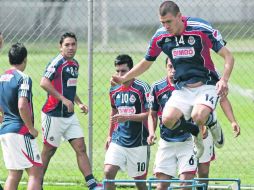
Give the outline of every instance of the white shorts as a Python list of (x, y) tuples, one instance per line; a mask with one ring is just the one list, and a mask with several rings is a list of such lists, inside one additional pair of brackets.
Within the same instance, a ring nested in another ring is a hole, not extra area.
[(204, 85), (194, 88), (184, 87), (183, 86), (181, 90), (173, 90), (172, 95), (167, 102), (165, 106), (164, 110), (168, 108), (169, 107), (174, 107), (179, 109), (183, 114), (186, 120), (190, 119), (192, 110), (194, 105), (196, 105), (200, 104), (208, 106), (212, 111), (216, 108), (217, 100), (218, 102), (218, 97), (215, 86), (213, 85)]
[(66, 141), (67, 140), (84, 137), (83, 131), (80, 126), (80, 124), (75, 114), (74, 114), (70, 117), (66, 118), (60, 117), (55, 117), (49, 116), (42, 112), (41, 116), (42, 122), (42, 127), (44, 143), (48, 144), (51, 146), (55, 147), (59, 147), (60, 145), (61, 140), (63, 137)]
[(127, 171), (128, 175), (133, 178), (134, 178), (146, 175), (148, 170), (150, 155), (150, 147), (148, 146), (142, 146), (131, 148), (123, 147), (114, 143), (110, 143), (109, 147), (106, 153), (105, 158), (104, 165), (108, 164), (112, 165), (119, 166), (122, 171)]
[(197, 160), (195, 156), (194, 157), (193, 146), (193, 142), (191, 138), (183, 142), (168, 142), (160, 138), (158, 150), (156, 154), (154, 169), (154, 174), (158, 173), (162, 173), (173, 177), (177, 177), (177, 170), (179, 175), (180, 174), (188, 172), (195, 174), (197, 169)]
[(36, 166), (41, 167), (42, 165), (41, 155), (39, 151), (36, 139), (30, 139), (30, 137), (14, 133), (9, 133), (1, 135), (0, 134), (0, 138), (3, 154), (5, 165), (8, 170), (22, 170)]
[(208, 163), (213, 160), (215, 159), (215, 155), (214, 148), (213, 138), (211, 133), (209, 129), (207, 129), (208, 133), (208, 135), (204, 140), (203, 138), (204, 147), (204, 151), (203, 155), (199, 158), (199, 163)]

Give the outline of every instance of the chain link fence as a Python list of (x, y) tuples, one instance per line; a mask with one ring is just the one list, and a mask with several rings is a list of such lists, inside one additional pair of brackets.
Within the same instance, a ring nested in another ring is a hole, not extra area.
[[(103, 177), (103, 164), (105, 152), (104, 145), (108, 132), (110, 106), (108, 94), (110, 85), (109, 80), (114, 71), (114, 58), (121, 53), (126, 53), (131, 55), (136, 63), (143, 58), (150, 39), (160, 25), (158, 17), (158, 10), (161, 0), (145, 0), (141, 1), (133, 0), (88, 0), (20, 0), (8, 1), (0, 0), (0, 30), (4, 35), (5, 43), (0, 56), (1, 73), (9, 67), (7, 53), (11, 44), (18, 41), (24, 43), (28, 49), (28, 66), (25, 72), (30, 75), (33, 81), (33, 92), (36, 128), (40, 130), (40, 111), (46, 98), (46, 93), (38, 86), (46, 65), (59, 51), (58, 46), (60, 35), (68, 31), (76, 32), (78, 39), (78, 49), (76, 57), (80, 64), (78, 95), (88, 105), (88, 94), (92, 92), (92, 97), (89, 117), (92, 121), (92, 125), (88, 126), (88, 117), (81, 114), (76, 110), (85, 134), (86, 142), (93, 165), (93, 170), (97, 179), (101, 181)], [(212, 23), (214, 27), (220, 30), (227, 43), (228, 48), (233, 51), (235, 58), (235, 66), (230, 81), (230, 91), (229, 98), (233, 106), (236, 117), (241, 127), (241, 136), (236, 139), (233, 136), (230, 124), (226, 119), (219, 106), (217, 108), (219, 119), (223, 127), (226, 138), (226, 143), (223, 149), (216, 150), (217, 159), (211, 165), (211, 177), (236, 178), (241, 178), (243, 184), (249, 185), (254, 184), (254, 146), (252, 142), (254, 131), (253, 125), (254, 119), (254, 78), (253, 74), (254, 46), (254, 0), (195, 0), (189, 1), (177, 0), (183, 14), (189, 16), (204, 18)], [(51, 183), (59, 182), (68, 183), (84, 183), (84, 179), (78, 169), (74, 152), (67, 143), (62, 143), (49, 165), (45, 181)], [(164, 64), (165, 55), (161, 55), (153, 65), (151, 69), (139, 78), (151, 84), (166, 75)], [(7, 176), (2, 157), (0, 152), (0, 181), (5, 181)], [(223, 60), (218, 56), (212, 53), (215, 64), (219, 71), (223, 71)], [(157, 145), (152, 148), (149, 176), (152, 176), (153, 163)], [(89, 24), (93, 25), (92, 38), (93, 46), (87, 43), (88, 39)], [(93, 53), (89, 60), (92, 64), (88, 68), (88, 49)], [(93, 5), (92, 18), (89, 23), (88, 14), (90, 9)], [(126, 178), (125, 174), (118, 173), (118, 178)], [(92, 71), (92, 79), (88, 79), (89, 71)], [(38, 141), (42, 148), (41, 136)], [(88, 86), (88, 81), (93, 81), (92, 85)], [(93, 134), (93, 138), (89, 138), (88, 134)]]

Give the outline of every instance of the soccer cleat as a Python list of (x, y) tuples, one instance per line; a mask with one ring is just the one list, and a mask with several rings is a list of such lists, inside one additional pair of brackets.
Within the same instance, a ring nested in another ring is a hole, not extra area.
[(202, 156), (204, 151), (204, 147), (203, 140), (201, 132), (199, 132), (197, 136), (191, 136), (193, 137), (194, 147), (194, 153), (197, 159), (198, 159)]
[(222, 129), (218, 121), (211, 127), (210, 126), (210, 130), (213, 137), (214, 145), (218, 148), (222, 148), (224, 145), (225, 140), (224, 137)]

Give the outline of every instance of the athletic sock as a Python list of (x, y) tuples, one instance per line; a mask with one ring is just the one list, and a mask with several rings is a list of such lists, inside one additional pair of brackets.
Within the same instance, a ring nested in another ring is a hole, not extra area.
[(206, 126), (210, 128), (216, 124), (217, 120), (215, 113), (211, 112), (209, 115), (209, 116), (205, 124)]
[[(180, 125), (183, 129), (185, 131), (190, 133), (194, 136), (197, 136), (199, 132), (199, 127), (194, 123), (190, 121), (186, 121), (184, 117), (182, 116), (177, 123), (179, 124), (177, 125), (181, 124)], [(181, 123), (178, 123), (179, 122)]]
[(89, 190), (95, 188), (97, 185), (96, 180), (94, 178), (93, 174), (91, 174), (85, 177), (85, 178), (87, 185), (89, 188)]

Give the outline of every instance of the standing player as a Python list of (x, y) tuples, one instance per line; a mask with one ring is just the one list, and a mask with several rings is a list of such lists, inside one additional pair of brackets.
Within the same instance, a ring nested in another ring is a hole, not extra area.
[[(175, 127), (175, 124), (183, 115), (187, 121), (191, 117), (196, 124), (201, 128), (207, 120), (211, 111), (215, 109), (218, 96), (226, 96), (228, 92), (228, 81), (234, 64), (234, 60), (232, 54), (224, 45), (221, 35), (218, 30), (213, 29), (211, 25), (206, 21), (199, 18), (183, 17), (177, 4), (172, 1), (164, 1), (160, 6), (159, 10), (160, 16), (160, 21), (164, 27), (158, 29), (151, 40), (147, 53), (144, 59), (140, 62), (129, 72), (123, 76), (113, 76), (114, 83), (123, 83), (135, 77), (140, 75), (150, 68), (150, 67), (162, 51), (170, 58), (175, 69), (174, 81), (177, 89), (173, 92), (171, 97), (165, 107), (162, 116), (162, 121), (166, 127), (171, 129)], [(210, 54), (210, 48), (224, 58), (225, 63), (223, 75), (219, 81)], [(203, 153), (204, 148), (201, 133), (194, 137), (194, 142), (197, 148), (196, 157), (199, 158)], [(220, 141), (220, 129), (217, 130), (217, 124), (211, 131), (214, 135), (214, 141), (216, 145)]]
[(48, 93), (48, 97), (42, 109), (42, 125), (44, 142), (42, 154), (43, 167), (45, 175), (49, 162), (59, 146), (62, 137), (69, 141), (70, 144), (76, 153), (79, 168), (82, 173), (89, 188), (90, 189), (96, 189), (97, 184), (92, 173), (84, 142), (84, 136), (77, 117), (74, 112), (74, 102), (77, 104), (83, 113), (87, 114), (88, 110), (87, 106), (83, 104), (76, 93), (79, 64), (74, 58), (77, 48), (77, 40), (75, 34), (71, 33), (66, 33), (61, 36), (60, 43), (60, 54), (49, 63), (40, 84), (43, 89)]
[[(157, 124), (158, 118), (160, 119), (160, 138), (158, 150), (156, 154), (155, 164), (154, 169), (154, 173), (156, 177), (160, 180), (169, 180), (176, 176), (178, 170), (180, 180), (190, 180), (194, 178), (196, 172), (197, 166), (197, 160), (194, 155), (193, 148), (193, 142), (190, 135), (191, 134), (182, 129), (189, 127), (179, 123), (177, 128), (172, 130), (163, 125), (161, 121), (161, 115), (164, 107), (168, 99), (171, 95), (175, 88), (173, 85), (173, 78), (175, 71), (170, 60), (167, 57), (166, 61), (167, 77), (153, 84), (152, 86), (149, 101), (150, 99), (150, 109), (148, 119), (149, 133), (149, 137), (147, 138), (148, 144), (153, 144), (156, 139), (155, 132)], [(167, 190), (170, 184), (165, 182), (157, 183), (157, 190)], [(187, 185), (185, 182), (180, 185)]]
[(39, 150), (35, 139), (38, 135), (38, 131), (34, 127), (34, 121), (32, 97), (32, 81), (30, 77), (23, 73), (27, 65), (27, 50), (21, 43), (15, 43), (8, 52), (9, 57), (9, 61), (11, 65), (10, 69), (0, 76), (0, 106), (2, 109), (4, 116), (0, 129), (0, 139), (2, 147), (4, 160), (6, 167), (9, 171), (8, 177), (5, 183), (4, 190), (10, 190), (17, 189), (23, 173), (23, 170), (26, 170), (29, 176), (27, 188), (29, 190), (37, 190), (41, 189), (42, 163)]
[[(203, 133), (204, 141), (203, 139), (204, 145), (204, 152), (202, 156), (200, 157), (198, 165), (198, 177), (201, 178), (209, 178), (209, 176), (210, 162), (215, 159), (214, 147), (213, 144), (214, 144), (212, 136), (209, 130), (206, 129), (208, 128), (203, 128), (205, 129)], [(238, 137), (240, 134), (240, 128), (235, 118), (231, 104), (228, 98), (227, 97), (223, 97), (220, 101), (220, 105), (224, 113), (228, 120), (231, 124), (232, 129), (234, 134), (234, 137)], [(208, 181), (202, 181), (200, 182), (208, 184)]]
[[(148, 99), (150, 87), (147, 83), (136, 79), (131, 79), (120, 85), (118, 85), (111, 87), (110, 92), (111, 109), (110, 120), (110, 125), (108, 137), (106, 145), (107, 150), (104, 163), (105, 165), (104, 170), (106, 179), (115, 179), (118, 170), (126, 170), (129, 176), (135, 179), (146, 179), (150, 154), (150, 150), (146, 140), (148, 136), (147, 122), (148, 112)], [(115, 66), (117, 75), (121, 76), (127, 73), (133, 66), (133, 62), (131, 57), (127, 55), (118, 55), (115, 60)], [(147, 188), (145, 183), (138, 182), (136, 185), (139, 190), (146, 190)], [(112, 183), (107, 183), (106, 189), (115, 189), (115, 185)]]

